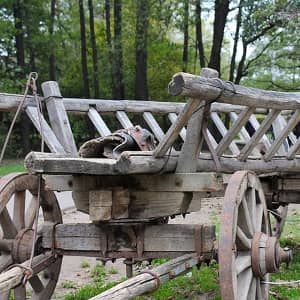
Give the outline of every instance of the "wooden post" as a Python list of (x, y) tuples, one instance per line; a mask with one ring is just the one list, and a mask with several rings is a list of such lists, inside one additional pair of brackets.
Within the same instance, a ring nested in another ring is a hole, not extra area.
[[(191, 117), (188, 123), (187, 128), (186, 138), (180, 153), (176, 170), (177, 173), (185, 173), (192, 172), (190, 173), (196, 172), (197, 166), (197, 161), (199, 156), (203, 138), (202, 133), (202, 128), (204, 112), (209, 113), (205, 108), (205, 98), (203, 101), (199, 101), (199, 106), (204, 106), (194, 113)], [(217, 71), (209, 68), (203, 68), (201, 71), (201, 76), (207, 78), (217, 78), (219, 74)]]
[(53, 130), (57, 138), (63, 146), (66, 153), (71, 154), (77, 157), (77, 150), (76, 146), (72, 132), (67, 114), (63, 103), (63, 99), (60, 92), (59, 87), (57, 82), (53, 81), (49, 81), (42, 84), (42, 88), (45, 99), (50, 121)]

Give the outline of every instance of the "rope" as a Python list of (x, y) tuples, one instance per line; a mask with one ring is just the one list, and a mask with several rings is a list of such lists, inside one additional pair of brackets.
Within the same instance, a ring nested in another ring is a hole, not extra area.
[(33, 79), (34, 81), (38, 78), (38, 74), (35, 72), (31, 72), (28, 77), (24, 94), (22, 99), (18, 107), (11, 124), (9, 130), (5, 139), (5, 141), (1, 151), (0, 158), (0, 165), (2, 163), (7, 146), (13, 130), (14, 126), (22, 108), (25, 102), (28, 92), (28, 91), (31, 86), (31, 83)]
[(300, 284), (300, 280), (297, 280), (293, 281), (288, 281), (272, 282), (266, 281), (262, 281), (260, 282), (264, 284), (275, 285), (289, 285), (296, 284)]

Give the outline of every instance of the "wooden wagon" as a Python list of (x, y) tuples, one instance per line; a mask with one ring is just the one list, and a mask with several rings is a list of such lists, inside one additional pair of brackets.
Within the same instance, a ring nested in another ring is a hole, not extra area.
[[(16, 300), (25, 299), (24, 272), (33, 291), (29, 299), (50, 300), (59, 275), (63, 255), (77, 255), (97, 257), (107, 261), (125, 257), (130, 274), (130, 263), (159, 257), (174, 258), (172, 271), (161, 266), (158, 273), (147, 271), (142, 277), (150, 289), (205, 260), (218, 259), (221, 295), (223, 300), (267, 299), (269, 291), (269, 274), (278, 271), (281, 262), (289, 262), (291, 258), (290, 250), (280, 248), (278, 238), (282, 230), (289, 203), (299, 203), (300, 141), (293, 130), (300, 121), (300, 94), (265, 91), (236, 85), (219, 79), (216, 71), (204, 68), (199, 76), (182, 73), (175, 74), (169, 85), (169, 94), (189, 97), (186, 103), (174, 103), (145, 101), (74, 99), (62, 98), (57, 82), (42, 83), (43, 95), (42, 101), (47, 110), (48, 119), (42, 117), (40, 125), (38, 118), (38, 110), (32, 97), (27, 97), (23, 111), (28, 115), (38, 132), (42, 134), (51, 153), (32, 152), (24, 159), (28, 174), (11, 174), (0, 179), (0, 223), (2, 228), (0, 266), (0, 299), (8, 299), (12, 290)], [(101, 136), (111, 135), (108, 123), (125, 128), (133, 127), (133, 120), (138, 116), (159, 141), (154, 151), (125, 151), (117, 158), (79, 157), (67, 114), (86, 114)], [(195, 225), (168, 224), (167, 218), (200, 210), (207, 205), (213, 206), (216, 196), (224, 196), (218, 244), (215, 240), (215, 226), (200, 223)], [(54, 191), (71, 191), (77, 210), (89, 214), (91, 222), (87, 224), (62, 224), (62, 217)], [(32, 229), (37, 206), (39, 174), (44, 175), (40, 193), (40, 206), (44, 220), (39, 229), (35, 242), (34, 256), (30, 270), (26, 268), (32, 249), (34, 233)], [(117, 289), (93, 299), (127, 299), (146, 290), (137, 291), (133, 285), (123, 283), (127, 290)], [(19, 95), (0, 94), (0, 111), (15, 111), (22, 99)]]

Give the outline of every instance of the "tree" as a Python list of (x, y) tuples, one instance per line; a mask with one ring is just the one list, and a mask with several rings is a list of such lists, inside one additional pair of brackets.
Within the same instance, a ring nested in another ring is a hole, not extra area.
[(51, 0), (51, 5), (50, 16), (49, 27), (50, 43), (50, 47), (49, 66), (49, 72), (50, 80), (56, 81), (56, 68), (55, 57), (55, 53), (54, 40), (53, 42), (54, 36), (54, 27), (56, 8), (56, 0)]
[(201, 0), (196, 0), (196, 12), (195, 10), (196, 16), (196, 20), (195, 24), (196, 28), (196, 41), (197, 49), (199, 56), (200, 67), (202, 68), (206, 66), (205, 59), (204, 49), (202, 33), (202, 27), (201, 8)]
[(136, 19), (137, 17), (136, 26), (135, 51), (136, 51), (136, 64), (135, 71), (136, 69), (135, 82), (135, 99), (148, 100), (147, 70), (147, 38), (149, 18), (149, 5), (148, 0), (137, 0)]
[(82, 78), (84, 90), (83, 88), (83, 94), (85, 97), (90, 98), (89, 83), (88, 73), (87, 60), (87, 54), (86, 39), (85, 20), (84, 11), (83, 0), (79, 0), (78, 2), (79, 6), (80, 24), (80, 31), (81, 49), (81, 53), (82, 73)]
[(221, 62), (221, 58), (222, 42), (223, 42), (225, 26), (229, 9), (229, 0), (215, 0), (214, 25), (213, 23), (213, 42), (208, 67), (215, 69), (220, 73)]
[(185, 72), (187, 71), (188, 59), (188, 52), (189, 34), (189, 0), (185, 0), (184, 3), (184, 11), (183, 30), (184, 37), (183, 52), (183, 71)]
[(89, 12), (90, 33), (91, 44), (92, 48), (93, 66), (93, 70), (94, 90), (94, 96), (97, 100), (99, 97), (99, 88), (98, 69), (98, 61), (97, 46), (95, 34), (94, 17), (93, 0), (88, 0)]
[(113, 50), (113, 62), (112, 66), (113, 74), (113, 99), (125, 99), (125, 91), (123, 73), (123, 60), (122, 37), (122, 0), (114, 0), (114, 27)]

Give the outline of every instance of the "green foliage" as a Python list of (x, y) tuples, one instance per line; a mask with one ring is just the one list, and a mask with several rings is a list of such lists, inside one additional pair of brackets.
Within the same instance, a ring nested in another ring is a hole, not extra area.
[(89, 268), (90, 266), (89, 262), (87, 261), (83, 261), (80, 263), (80, 267), (83, 268)]
[(98, 263), (92, 268), (90, 272), (94, 282), (98, 283), (102, 283), (105, 279), (107, 275), (105, 267), (102, 264)]
[(11, 163), (13, 164), (6, 165), (2, 165), (0, 168), (0, 176), (2, 176), (6, 175), (10, 173), (17, 172), (24, 172), (25, 170), (23, 163)]

